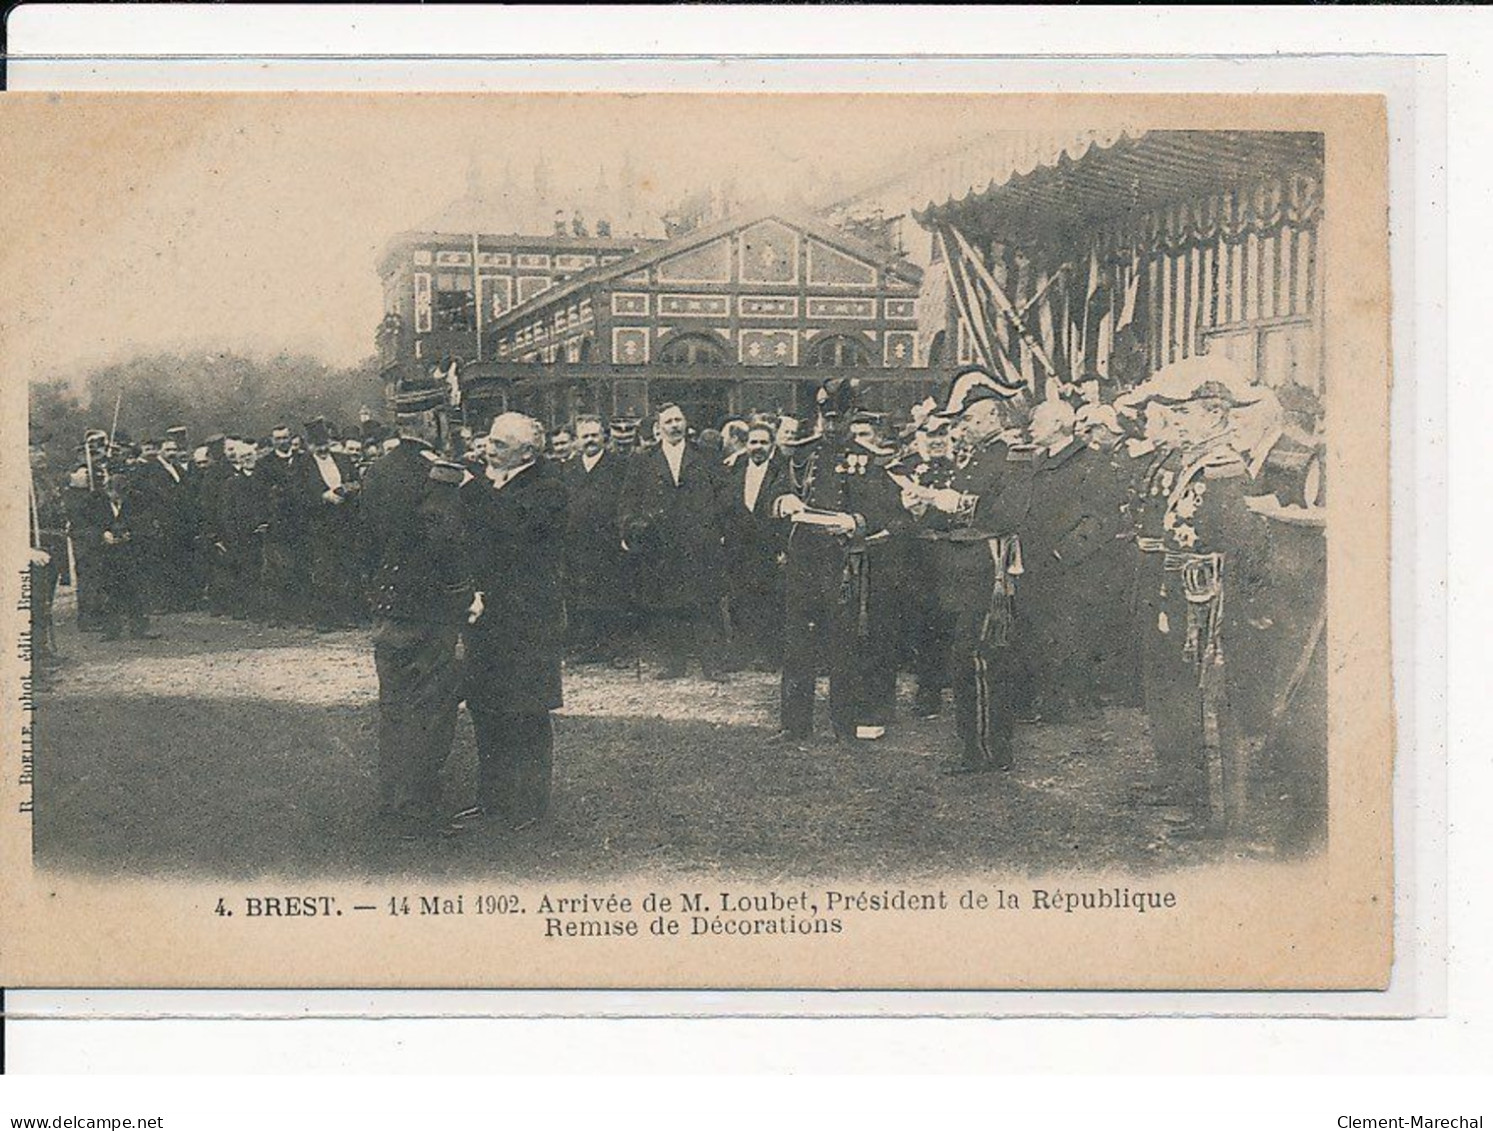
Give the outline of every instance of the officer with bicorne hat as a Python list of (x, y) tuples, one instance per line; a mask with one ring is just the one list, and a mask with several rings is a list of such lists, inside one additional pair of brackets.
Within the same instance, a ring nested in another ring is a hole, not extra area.
[(948, 487), (932, 488), (910, 483), (902, 491), (902, 504), (920, 521), (923, 536), (932, 543), (937, 564), (939, 602), (953, 626), (949, 665), (962, 755), (950, 773), (979, 773), (1013, 768), (1012, 738), (1022, 664), (1013, 643), (1019, 624), (1016, 583), (1023, 567), (1018, 533), (1027, 520), (1031, 496), (1032, 460), (1011, 436), (1022, 412), (1026, 386), (1013, 384), (977, 366), (956, 372), (939, 415), (953, 421), (954, 439), (961, 452)]
[(1156, 755), (1156, 779), (1136, 796), (1176, 809), (1181, 822), (1200, 831), (1219, 828), (1238, 815), (1244, 800), (1247, 770), (1235, 712), (1230, 706), (1230, 685), (1239, 674), (1226, 658), (1236, 651), (1257, 652), (1248, 637), (1268, 625), (1259, 608), (1265, 596), (1269, 541), (1265, 520), (1250, 511), (1244, 500), (1255, 492), (1246, 461), (1237, 447), (1231, 414), (1258, 401), (1262, 391), (1242, 381), (1232, 381), (1202, 365), (1183, 370), (1164, 370), (1125, 398), (1162, 416), (1176, 458), (1161, 464), (1146, 485), (1147, 513), (1157, 519), (1136, 537), (1141, 554), (1142, 668), (1145, 707)]
[(890, 579), (884, 570), (893, 535), (910, 521), (899, 504), (900, 489), (887, 473), (888, 454), (852, 437), (849, 430), (855, 407), (855, 382), (847, 377), (825, 380), (817, 394), (819, 426), (815, 434), (787, 445), (788, 473), (771, 512), (793, 524), (787, 542), (783, 668), (781, 688), (781, 741), (802, 741), (811, 734), (816, 676), (822, 667), (830, 673), (830, 717), (836, 734), (843, 739), (877, 739), (883, 735), (889, 710), (884, 669), (892, 660), (881, 605)]

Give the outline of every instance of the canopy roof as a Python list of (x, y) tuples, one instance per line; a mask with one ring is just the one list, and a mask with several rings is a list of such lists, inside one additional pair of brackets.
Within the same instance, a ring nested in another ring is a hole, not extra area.
[(1019, 245), (1052, 243), (1126, 215), (1146, 213), (1171, 204), (1294, 172), (1321, 177), (1323, 164), (1323, 135), (1303, 132), (1185, 131), (1147, 131), (1106, 139), (1096, 136), (1082, 147), (1062, 146), (1055, 160), (1023, 172), (1012, 169), (985, 188), (942, 203), (931, 202), (915, 216), (926, 228), (949, 222), (971, 234), (974, 230)]

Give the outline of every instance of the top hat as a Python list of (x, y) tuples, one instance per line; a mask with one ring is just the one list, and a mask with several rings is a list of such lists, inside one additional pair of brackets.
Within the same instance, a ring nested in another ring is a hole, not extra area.
[(321, 417), (317, 417), (305, 423), (304, 428), (305, 441), (309, 447), (322, 446), (330, 444), (331, 438), (329, 424)]

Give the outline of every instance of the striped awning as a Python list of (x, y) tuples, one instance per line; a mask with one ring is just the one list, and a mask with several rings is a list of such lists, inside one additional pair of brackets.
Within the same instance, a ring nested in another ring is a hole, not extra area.
[(1228, 131), (1152, 131), (1094, 140), (1078, 153), (1070, 146), (1062, 148), (1054, 161), (1008, 176), (962, 198), (933, 203), (914, 215), (925, 228), (951, 223), (972, 235), (977, 232), (1018, 245), (1051, 244), (1130, 216), (1138, 216), (1176, 202), (1295, 172), (1321, 177), (1323, 165), (1323, 138), (1320, 133)]

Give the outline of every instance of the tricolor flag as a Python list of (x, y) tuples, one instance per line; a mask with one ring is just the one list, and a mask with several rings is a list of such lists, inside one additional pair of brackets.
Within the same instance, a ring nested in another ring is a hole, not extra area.
[(1013, 381), (1023, 380), (1023, 371), (1011, 358), (1009, 350), (1002, 345), (996, 323), (1002, 318), (1049, 376), (1058, 375), (1049, 352), (1035, 336), (980, 256), (957, 228), (950, 226), (936, 233), (939, 248), (949, 273), (949, 288), (961, 322), (965, 326), (983, 364)]

